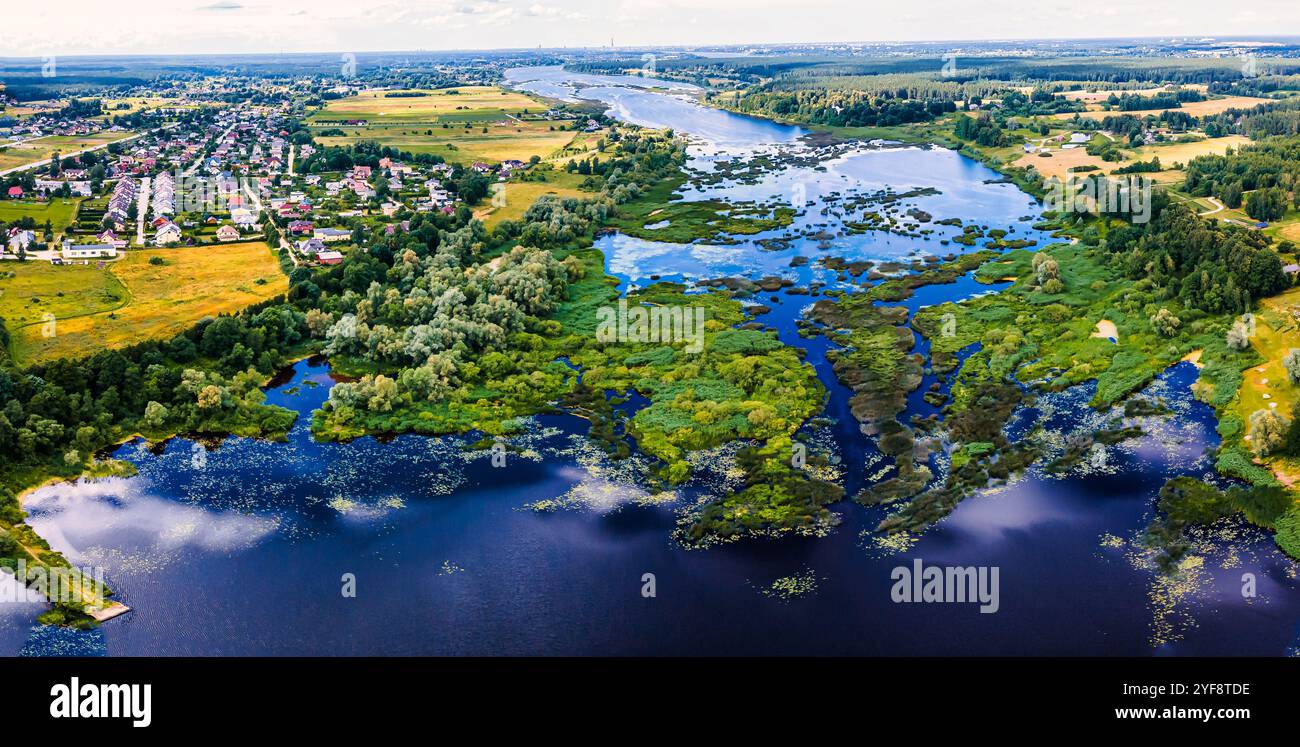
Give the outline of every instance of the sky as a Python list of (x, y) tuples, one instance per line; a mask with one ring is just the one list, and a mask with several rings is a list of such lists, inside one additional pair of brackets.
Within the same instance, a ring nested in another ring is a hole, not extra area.
[(1147, 0), (1143, 2), (1039, 0), (603, 0), (121, 0), (54, 0), (58, 12), (50, 14), (48, 2), (10, 2), (0, 13), (0, 57), (94, 54), (168, 54), (395, 51), (548, 47), (619, 46), (1033, 38), (1072, 38), (1300, 34), (1300, 4), (1294, 0), (1254, 0), (1232, 4), (1217, 0)]

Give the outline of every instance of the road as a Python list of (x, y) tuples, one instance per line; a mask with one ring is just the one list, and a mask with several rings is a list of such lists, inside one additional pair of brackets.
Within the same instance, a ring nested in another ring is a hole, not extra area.
[(151, 185), (152, 181), (151, 177), (145, 177), (141, 182), (137, 205), (137, 229), (136, 244), (140, 246), (145, 246), (145, 241), (144, 232), (145, 218), (151, 193)]
[[(154, 130), (142, 132), (108, 143), (104, 143), (77, 151), (60, 154), (60, 158), (74, 157), (86, 153), (101, 150), (115, 144), (128, 142), (163, 129), (170, 129), (175, 127), (180, 123), (170, 123)], [(15, 173), (48, 165), (51, 159), (47, 158), (39, 161), (3, 170), (0, 170), (0, 177)], [(41, 139), (37, 138), (32, 141)]]
[[(183, 176), (190, 176), (196, 171), (206, 158), (206, 154), (201, 151), (194, 162), (183, 172)], [(233, 123), (217, 140), (218, 143), (223, 140), (234, 130), (237, 125)]]
[(253, 205), (258, 215), (262, 215), (264, 220), (274, 227), (278, 240), (280, 248), (287, 251), (295, 267), (300, 266), (300, 262), (295, 248), (292, 243), (286, 240), (281, 230), (270, 215), (264, 211), (264, 207), (256, 188), (249, 182), (244, 182), (243, 191)]

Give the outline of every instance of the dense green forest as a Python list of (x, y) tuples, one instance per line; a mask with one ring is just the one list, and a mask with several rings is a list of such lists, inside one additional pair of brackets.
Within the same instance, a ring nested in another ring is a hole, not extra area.
[(1216, 197), (1232, 209), (1243, 207), (1249, 216), (1261, 221), (1274, 221), (1282, 218), (1289, 206), (1300, 207), (1300, 192), (1295, 181), (1300, 171), (1300, 136), (1267, 138), (1241, 148), (1235, 153), (1223, 156), (1204, 156), (1193, 159), (1186, 165), (1184, 189), (1192, 195)]

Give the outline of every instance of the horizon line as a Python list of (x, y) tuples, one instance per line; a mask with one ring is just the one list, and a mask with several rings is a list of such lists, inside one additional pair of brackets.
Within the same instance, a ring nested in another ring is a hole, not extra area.
[[(201, 57), (277, 57), (350, 54), (366, 55), (434, 54), (512, 52), (553, 52), (602, 50), (689, 49), (724, 49), (754, 47), (813, 47), (867, 45), (875, 46), (933, 44), (1004, 44), (1038, 42), (1135, 41), (1200, 41), (1224, 43), (1239, 41), (1300, 40), (1300, 34), (1256, 35), (1170, 34), (1154, 36), (1011, 37), (948, 39), (862, 40), (783, 42), (741, 42), (710, 44), (664, 43), (622, 45), (595, 45), (575, 46), (420, 49), (328, 50), (265, 52), (126, 53), (108, 52), (61, 53), (52, 55), (0, 56), (0, 60), (11, 61), (42, 60), (48, 57), (87, 58), (182, 58), (189, 59)], [(0, 77), (7, 71), (0, 70)]]

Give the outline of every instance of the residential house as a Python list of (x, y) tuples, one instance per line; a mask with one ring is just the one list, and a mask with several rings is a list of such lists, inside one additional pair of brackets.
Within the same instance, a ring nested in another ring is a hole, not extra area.
[(351, 231), (340, 229), (325, 227), (319, 227), (314, 229), (313, 236), (316, 239), (326, 243), (333, 243), (350, 239), (351, 235)]
[(155, 234), (154, 241), (157, 246), (179, 243), (182, 237), (182, 231), (180, 227), (173, 223), (168, 223), (158, 228)]
[(92, 245), (74, 246), (69, 242), (65, 242), (61, 254), (64, 260), (99, 258), (116, 258), (118, 249), (111, 245)]

